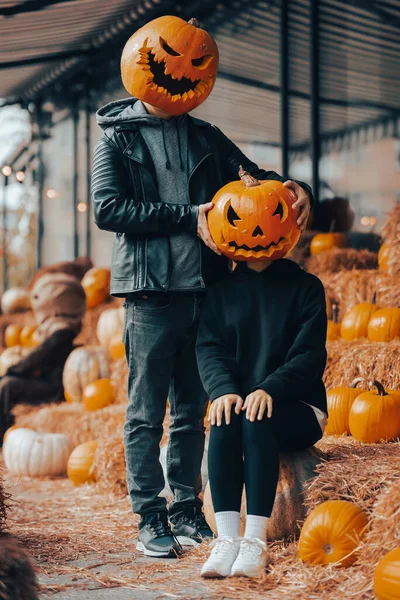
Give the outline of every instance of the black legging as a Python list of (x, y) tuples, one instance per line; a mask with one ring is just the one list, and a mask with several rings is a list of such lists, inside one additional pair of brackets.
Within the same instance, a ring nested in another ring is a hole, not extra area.
[(311, 446), (322, 437), (322, 431), (312, 408), (298, 401), (289, 401), (282, 404), (274, 404), (272, 418), (264, 417), (262, 421), (249, 422), (244, 413), (237, 415), (232, 408), (231, 423), (227, 426), (224, 419), (222, 426), (211, 426), (208, 458), (209, 478), (215, 512), (228, 511), (240, 511), (243, 483), (246, 490), (247, 514), (270, 517), (274, 502), (279, 475), (279, 452), (293, 452), (303, 450)]

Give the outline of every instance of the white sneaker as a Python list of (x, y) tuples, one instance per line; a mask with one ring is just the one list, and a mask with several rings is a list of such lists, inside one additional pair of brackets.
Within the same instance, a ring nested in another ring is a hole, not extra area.
[(231, 576), (242, 576), (252, 578), (262, 578), (265, 572), (266, 567), (269, 561), (266, 543), (258, 538), (244, 538), (241, 542), (239, 552), (235, 561), (232, 567)]
[(217, 577), (227, 577), (231, 575), (231, 570), (232, 566), (235, 561), (239, 551), (240, 543), (240, 539), (236, 538), (218, 538), (210, 544), (213, 548), (210, 556), (202, 568), (201, 572), (201, 576), (206, 578)]

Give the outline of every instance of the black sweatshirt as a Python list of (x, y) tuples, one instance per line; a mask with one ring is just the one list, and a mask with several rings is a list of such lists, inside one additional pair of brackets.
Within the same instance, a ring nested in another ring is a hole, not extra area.
[(255, 389), (263, 389), (271, 396), (274, 402), (284, 402), (289, 398), (305, 402), (327, 413), (326, 393), (322, 378), (326, 362), (326, 352), (325, 348), (327, 323), (324, 287), (317, 277), (304, 271), (295, 263), (285, 258), (274, 262), (261, 273), (249, 269), (245, 263), (240, 263), (234, 272), (211, 288), (208, 292), (203, 305), (197, 343), (197, 358), (202, 381), (211, 401), (225, 394), (234, 393), (244, 398)]

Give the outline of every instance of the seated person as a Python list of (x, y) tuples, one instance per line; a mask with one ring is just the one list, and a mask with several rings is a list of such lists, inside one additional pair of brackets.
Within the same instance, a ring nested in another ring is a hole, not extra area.
[(45, 275), (37, 280), (31, 293), (32, 306), (38, 326), (35, 334), (40, 344), (16, 364), (8, 369), (5, 376), (0, 380), (0, 445), (6, 430), (12, 425), (14, 420), (11, 410), (17, 403), (34, 404), (62, 400), (64, 396), (62, 380), (63, 368), (68, 356), (74, 348), (74, 339), (80, 333), (86, 304), (85, 292), (77, 279), (69, 275), (60, 273)]
[[(222, 577), (232, 575), (259, 577), (264, 573), (268, 558), (266, 545), (268, 521), (273, 507), (279, 475), (279, 453), (302, 451), (321, 439), (327, 416), (326, 391), (322, 380), (326, 359), (325, 345), (327, 322), (324, 289), (318, 278), (305, 272), (295, 263), (287, 259), (269, 260), (259, 262), (240, 262), (234, 271), (210, 290), (204, 302), (197, 343), (197, 356), (201, 379), (212, 403), (210, 411), (209, 477), (218, 533), (211, 555), (203, 567), (202, 575), (206, 577)], [(240, 507), (244, 485), (246, 490), (247, 516), (244, 538), (240, 539)]]

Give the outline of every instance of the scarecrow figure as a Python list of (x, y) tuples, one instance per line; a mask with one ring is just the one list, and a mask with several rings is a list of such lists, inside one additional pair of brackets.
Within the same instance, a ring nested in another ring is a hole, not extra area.
[[(202, 513), (200, 470), (204, 446), (204, 418), (208, 401), (197, 370), (195, 347), (200, 308), (208, 288), (228, 273), (228, 260), (218, 250), (209, 232), (206, 215), (213, 207), (211, 201), (218, 188), (238, 178), (239, 165), (259, 179), (284, 180), (276, 172), (259, 169), (216, 126), (186, 114), (201, 104), (212, 92), (218, 69), (218, 49), (215, 42), (194, 18), (187, 22), (175, 16), (164, 16), (150, 22), (134, 33), (125, 46), (121, 63), (122, 80), (131, 97), (107, 105), (98, 111), (97, 120), (104, 132), (94, 151), (92, 186), (95, 222), (99, 228), (115, 233), (112, 261), (111, 294), (127, 299), (124, 338), (129, 369), (129, 400), (125, 428), (125, 448), (128, 488), (134, 512), (140, 514), (138, 550), (154, 557), (175, 557), (181, 550), (181, 544), (194, 546), (212, 535)], [(167, 396), (170, 404), (170, 430), (167, 463), (168, 479), (174, 498), (167, 511), (166, 500), (160, 494), (164, 487), (164, 478), (159, 459), (159, 450)], [(284, 184), (294, 190), (296, 205), (301, 209), (299, 224), (305, 225), (309, 211), (311, 194), (307, 185), (289, 181)]]
[(74, 348), (74, 338), (81, 332), (86, 300), (85, 293), (79, 281), (71, 276), (60, 273), (45, 275), (36, 282), (31, 293), (31, 301), (38, 328), (36, 334), (39, 344), (36, 348), (16, 364), (8, 369), (5, 376), (0, 380), (0, 441), (9, 426), (14, 422), (11, 410), (17, 403), (37, 404), (62, 400), (64, 396), (62, 381), (63, 368), (67, 358)]

